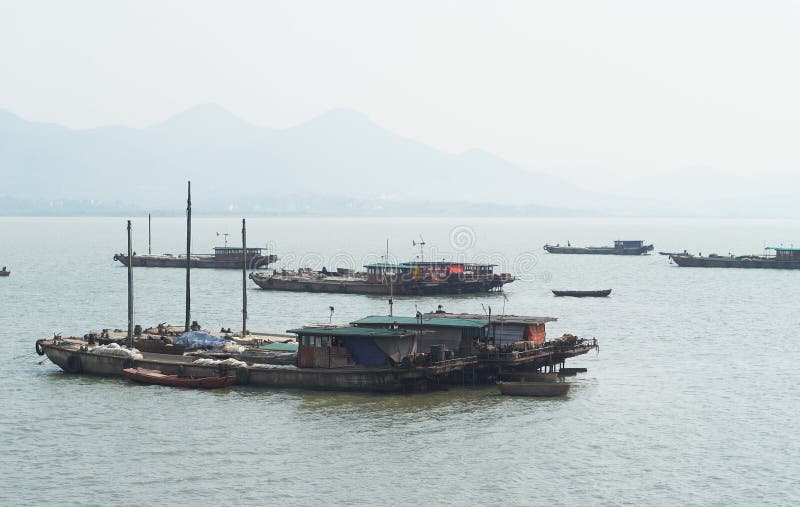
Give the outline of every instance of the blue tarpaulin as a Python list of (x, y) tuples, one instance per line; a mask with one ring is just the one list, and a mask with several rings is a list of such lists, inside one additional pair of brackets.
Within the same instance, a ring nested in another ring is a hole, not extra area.
[(199, 331), (192, 331), (184, 333), (172, 342), (177, 345), (184, 345), (188, 348), (220, 348), (231, 341)]

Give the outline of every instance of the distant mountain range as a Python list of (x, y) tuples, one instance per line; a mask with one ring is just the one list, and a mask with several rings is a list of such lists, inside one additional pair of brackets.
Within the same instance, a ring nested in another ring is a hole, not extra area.
[(31, 122), (0, 109), (0, 165), (3, 183), (0, 189), (0, 215), (127, 215), (152, 211), (165, 215), (183, 213), (186, 181), (192, 181), (195, 214), (412, 216), (431, 215), (491, 216), (660, 215), (685, 216), (796, 216), (800, 211), (800, 201), (794, 188), (772, 196), (767, 187), (732, 195), (709, 196), (704, 189), (725, 185), (725, 177), (697, 170), (684, 170), (663, 176), (647, 177), (613, 195), (584, 190), (546, 172), (529, 170), (480, 149), (453, 155), (385, 130), (358, 111), (335, 109), (292, 128), (273, 129), (252, 125), (216, 105), (200, 105), (147, 128), (107, 127), (79, 131), (52, 124)]
[(115, 214), (141, 208), (181, 212), (185, 205), (185, 181), (192, 180), (195, 209), (212, 213), (230, 212), (283, 215), (288, 214), (449, 214), (574, 215), (579, 206), (560, 205), (553, 195), (570, 195), (579, 191), (554, 176), (527, 171), (489, 153), (473, 150), (455, 156), (386, 131), (358, 112), (336, 109), (295, 127), (278, 130), (251, 125), (216, 105), (197, 106), (156, 125), (144, 128), (107, 127), (76, 131), (56, 125), (28, 122), (6, 111), (0, 111), (0, 162), (4, 169), (4, 184), (0, 194), (0, 212), (13, 215), (13, 209), (35, 214), (75, 213), (82, 209), (87, 214)]

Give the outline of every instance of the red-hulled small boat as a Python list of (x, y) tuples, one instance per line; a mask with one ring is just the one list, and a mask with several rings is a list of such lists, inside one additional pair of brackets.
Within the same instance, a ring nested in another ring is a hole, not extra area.
[(0, 276), (6, 276), (6, 277), (10, 275), (10, 271), (7, 270), (5, 266), (0, 271)]
[(230, 386), (236, 383), (237, 379), (235, 375), (219, 377), (193, 377), (181, 376), (174, 374), (165, 374), (157, 370), (153, 370), (142, 368), (127, 368), (122, 370), (126, 377), (137, 382), (177, 387), (206, 388), (217, 388)]
[(587, 297), (605, 297), (610, 295), (612, 289), (605, 290), (580, 291), (568, 290), (552, 290), (553, 294), (556, 296)]

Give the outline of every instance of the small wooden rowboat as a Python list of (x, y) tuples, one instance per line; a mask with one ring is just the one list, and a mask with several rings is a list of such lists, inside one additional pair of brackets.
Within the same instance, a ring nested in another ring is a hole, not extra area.
[(191, 377), (181, 376), (174, 374), (164, 374), (157, 370), (153, 370), (142, 368), (127, 368), (122, 370), (126, 377), (137, 382), (177, 387), (208, 388), (215, 388), (231, 386), (236, 383), (237, 379), (235, 375), (231, 376), (217, 377)]
[(498, 383), (501, 394), (505, 395), (518, 396), (551, 397), (564, 396), (569, 390), (571, 384), (566, 382), (512, 382), (502, 381)]
[(10, 275), (10, 271), (7, 271), (6, 268), (2, 268), (4, 269), (0, 270), (0, 276), (2, 276), (6, 277)]
[(582, 291), (566, 290), (551, 290), (555, 296), (586, 297), (605, 297), (610, 295), (612, 289), (605, 290)]

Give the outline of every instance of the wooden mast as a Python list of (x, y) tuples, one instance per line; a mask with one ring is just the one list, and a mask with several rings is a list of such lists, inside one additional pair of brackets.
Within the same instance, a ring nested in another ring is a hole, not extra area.
[(191, 181), (188, 182), (187, 203), (187, 224), (186, 247), (186, 293), (185, 310), (185, 327), (184, 331), (187, 332), (190, 330), (190, 282), (191, 230)]
[(242, 338), (247, 334), (247, 291), (246, 293), (247, 285), (247, 258), (246, 235), (246, 223), (244, 217), (242, 220), (242, 244), (243, 254), (242, 277), (242, 292), (243, 296), (242, 323)]
[(133, 348), (133, 323), (134, 319), (133, 312), (133, 295), (132, 256), (132, 246), (131, 225), (131, 221), (127, 220), (127, 231), (128, 261), (127, 272), (128, 280), (127, 278), (128, 290), (128, 322), (127, 343), (129, 348)]

